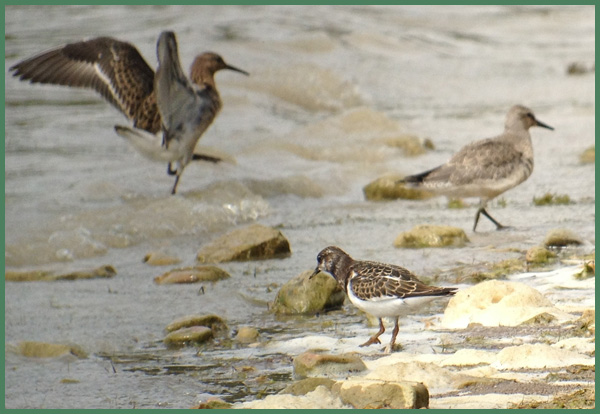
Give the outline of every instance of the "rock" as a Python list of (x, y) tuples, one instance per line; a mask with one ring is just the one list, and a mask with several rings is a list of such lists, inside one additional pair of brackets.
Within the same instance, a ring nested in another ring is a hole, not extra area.
[(228, 403), (220, 398), (218, 397), (211, 397), (206, 400), (198, 402), (198, 405), (191, 407), (191, 409), (227, 409), (232, 408), (232, 404)]
[(535, 246), (527, 250), (526, 255), (526, 262), (530, 264), (545, 264), (549, 262), (551, 258), (556, 258), (557, 254), (541, 246)]
[(573, 62), (568, 65), (568, 66), (566, 71), (567, 75), (583, 75), (589, 73), (593, 73), (595, 70), (595, 64), (593, 64), (588, 67), (585, 63), (581, 62)]
[(397, 181), (404, 177), (396, 174), (391, 174), (380, 177), (370, 183), (363, 188), (363, 192), (366, 200), (376, 201), (401, 199), (420, 200), (431, 198), (433, 194), (424, 190), (416, 188), (411, 188), (401, 183), (397, 183)]
[(228, 331), (228, 327), (222, 318), (213, 314), (208, 314), (206, 315), (190, 315), (179, 318), (172, 322), (165, 328), (167, 332), (173, 332), (185, 328), (196, 326), (209, 327), (212, 331), (214, 336), (224, 336)]
[(168, 347), (177, 347), (186, 346), (190, 344), (198, 344), (206, 342), (213, 337), (213, 333), (210, 328), (203, 326), (191, 326), (193, 327), (183, 328), (169, 333), (163, 340)]
[(567, 229), (554, 229), (549, 231), (544, 241), (544, 245), (547, 247), (565, 247), (571, 245), (581, 245), (582, 243), (581, 239), (577, 235), (571, 231)]
[(323, 386), (318, 386), (315, 390), (302, 396), (296, 396), (289, 394), (284, 394), (270, 395), (262, 400), (252, 401), (233, 406), (234, 408), (251, 409), (335, 409), (350, 408), (350, 406), (343, 404), (337, 395), (333, 394), (330, 390)]
[(591, 366), (595, 365), (595, 358), (586, 356), (566, 349), (557, 349), (549, 345), (537, 343), (539, 344), (526, 344), (518, 346), (512, 346), (502, 349), (498, 354), (496, 362), (492, 363), (492, 367), (501, 370), (511, 370), (534, 369), (553, 368), (564, 367), (572, 365), (578, 365)]
[(584, 164), (591, 163), (595, 163), (595, 146), (586, 149), (580, 156), (580, 162)]
[(318, 377), (322, 376), (327, 377), (338, 377), (366, 370), (367, 368), (363, 361), (355, 354), (343, 354), (339, 355), (321, 354), (310, 352), (304, 352), (296, 357), (293, 362), (294, 374), (297, 378)]
[(158, 284), (176, 284), (187, 283), (210, 282), (214, 282), (226, 279), (230, 277), (230, 274), (223, 270), (215, 266), (197, 266), (186, 268), (171, 270), (155, 278), (154, 282)]
[(5, 276), (5, 281), (13, 281), (17, 282), (30, 281), (48, 281), (71, 280), (102, 278), (113, 278), (117, 273), (113, 266), (107, 265), (90, 270), (83, 270), (62, 274), (55, 274), (51, 271), (40, 270), (30, 271), (6, 271)]
[(235, 338), (236, 341), (242, 343), (252, 343), (257, 342), (259, 335), (258, 329), (252, 327), (244, 326), (239, 328)]
[(175, 265), (181, 262), (181, 259), (173, 256), (168, 255), (163, 252), (158, 251), (156, 252), (151, 252), (145, 255), (143, 262), (147, 263), (148, 265), (157, 266)]
[(281, 232), (275, 229), (256, 224), (244, 228), (235, 230), (219, 238), (201, 249), (197, 256), (198, 261), (204, 263), (210, 262), (214, 263), (232, 261), (260, 260), (285, 257), (291, 254), (290, 246), (288, 241)]
[(72, 355), (80, 359), (87, 358), (87, 353), (80, 347), (76, 345), (58, 344), (41, 342), (31, 341), (23, 341), (18, 344), (18, 352), (25, 357), (42, 358), (54, 358), (66, 355)]
[(412, 134), (403, 134), (396, 136), (384, 139), (384, 141), (387, 146), (403, 149), (403, 156), (415, 156), (424, 154), (428, 150), (434, 149), (433, 142), (427, 138), (424, 139)]
[(323, 386), (330, 390), (335, 383), (335, 381), (328, 378), (323, 378), (315, 377), (313, 378), (308, 378), (302, 379), (291, 384), (281, 391), (280, 394), (304, 395), (315, 390), (319, 386)]
[(461, 247), (465, 245), (469, 240), (463, 230), (459, 228), (448, 226), (426, 225), (420, 225), (407, 232), (401, 233), (394, 242), (394, 246), (400, 248), (413, 248), (436, 247), (445, 247), (450, 246)]
[(317, 312), (342, 306), (345, 299), (345, 293), (335, 280), (331, 276), (320, 273), (309, 279), (313, 271), (305, 271), (284, 284), (280, 289), (271, 307), (272, 311), (279, 314), (313, 314)]
[(426, 387), (422, 383), (410, 382), (391, 382), (372, 380), (356, 379), (352, 379), (336, 383), (332, 388), (333, 392), (339, 394), (342, 402), (351, 405), (357, 409), (369, 409), (389, 408), (394, 409), (427, 408), (429, 404), (429, 393)]
[(550, 301), (537, 290), (522, 283), (494, 280), (490, 280), (478, 284), (472, 287), (458, 291), (456, 295), (451, 298), (445, 311), (441, 323), (445, 328), (454, 329), (465, 329), (469, 324), (476, 323), (486, 326), (516, 326), (529, 321), (541, 315), (547, 314), (562, 320), (569, 319), (569, 315), (556, 309)]

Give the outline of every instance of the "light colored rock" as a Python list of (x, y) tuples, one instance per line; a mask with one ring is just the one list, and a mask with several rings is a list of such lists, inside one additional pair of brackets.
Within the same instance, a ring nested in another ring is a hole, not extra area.
[(228, 330), (228, 328), (224, 320), (219, 316), (212, 314), (208, 314), (206, 315), (189, 315), (177, 319), (172, 322), (165, 328), (167, 332), (173, 332), (185, 328), (196, 326), (209, 327), (215, 336), (220, 336), (226, 334)]
[(72, 355), (78, 358), (87, 358), (87, 353), (80, 347), (76, 345), (60, 344), (31, 341), (22, 341), (17, 346), (17, 352), (26, 357), (37, 358), (52, 358), (61, 357), (67, 355)]
[(286, 282), (280, 289), (271, 307), (272, 311), (279, 314), (310, 314), (341, 306), (345, 299), (345, 293), (338, 284), (332, 277), (322, 273), (318, 273), (311, 280), (310, 277), (313, 271), (306, 271)]
[(433, 194), (421, 189), (408, 187), (405, 185), (397, 182), (403, 177), (397, 174), (389, 174), (376, 179), (363, 188), (363, 192), (366, 200), (376, 201), (401, 199), (420, 200), (431, 198)]
[(381, 408), (400, 409), (406, 409), (427, 408), (429, 404), (429, 393), (426, 387), (422, 383), (412, 382), (393, 382), (373, 380), (357, 379), (343, 380), (333, 385), (332, 391), (340, 396), (341, 401), (352, 406), (353, 408), (360, 409), (377, 409)]
[(315, 390), (304, 395), (300, 396), (296, 396), (289, 394), (284, 394), (270, 395), (262, 400), (257, 400), (236, 405), (232, 408), (251, 409), (334, 409), (351, 408), (351, 406), (344, 404), (337, 395), (333, 394), (329, 389), (324, 386), (318, 386)]
[(437, 247), (449, 247), (447, 246), (461, 247), (465, 245), (469, 240), (463, 230), (459, 228), (449, 226), (427, 225), (419, 225), (408, 231), (398, 235), (394, 242), (394, 246), (400, 248), (414, 248)]
[(201, 249), (197, 256), (198, 261), (204, 263), (214, 263), (234, 261), (260, 260), (285, 257), (291, 254), (290, 246), (288, 241), (281, 232), (276, 229), (256, 224), (243, 228), (237, 229), (219, 238)]
[(186, 346), (190, 344), (199, 344), (207, 341), (213, 337), (213, 333), (210, 328), (203, 326), (191, 326), (193, 327), (183, 328), (169, 333), (163, 340), (167, 346), (172, 347)]
[(239, 328), (235, 338), (236, 341), (242, 343), (252, 343), (257, 341), (259, 337), (259, 332), (257, 328), (247, 326), (243, 326)]
[(472, 323), (476, 323), (486, 326), (516, 326), (526, 322), (535, 322), (536, 317), (546, 314), (561, 320), (568, 320), (571, 316), (554, 307), (552, 303), (537, 290), (522, 283), (490, 280), (478, 284), (467, 289), (460, 290), (449, 302), (442, 319), (441, 326), (450, 329), (464, 329)]
[(344, 354), (338, 355), (322, 354), (318, 354), (311, 352), (304, 352), (296, 357), (293, 362), (294, 374), (297, 378), (318, 377), (335, 377), (346, 376), (350, 374), (366, 370), (366, 366), (357, 354)]
[(482, 364), (490, 364), (494, 362), (496, 358), (496, 352), (476, 349), (460, 349), (450, 356), (441, 362), (441, 366), (472, 366)]
[(575, 352), (564, 349), (558, 349), (549, 345), (537, 343), (538, 344), (526, 344), (518, 346), (507, 347), (498, 352), (497, 361), (492, 364), (492, 367), (501, 370), (537, 369), (561, 367), (565, 367), (571, 365), (578, 365), (591, 366), (595, 365), (595, 358), (586, 356)]
[(182, 261), (178, 257), (171, 256), (161, 251), (149, 252), (144, 258), (143, 261), (149, 265), (155, 266), (159, 266), (174, 265), (179, 263)]
[(230, 277), (230, 274), (223, 270), (215, 266), (197, 266), (171, 270), (155, 278), (154, 282), (158, 284), (182, 284), (204, 282), (214, 282), (226, 279)]
[(117, 274), (116, 270), (111, 265), (105, 265), (95, 269), (74, 271), (69, 273), (60, 274), (56, 274), (52, 271), (41, 270), (27, 271), (5, 271), (5, 281), (23, 282), (28, 281), (48, 281), (71, 280), (102, 278), (112, 278)]

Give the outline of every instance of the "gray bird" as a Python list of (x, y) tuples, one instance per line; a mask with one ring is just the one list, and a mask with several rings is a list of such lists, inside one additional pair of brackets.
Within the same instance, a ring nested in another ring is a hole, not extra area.
[(439, 195), (443, 195), (451, 197), (480, 197), (480, 205), (476, 213), (473, 228), (475, 232), (481, 213), (496, 225), (497, 230), (506, 228), (492, 217), (486, 210), (487, 203), (494, 198), (526, 180), (532, 173), (534, 164), (531, 138), (528, 129), (534, 125), (552, 130), (555, 129), (537, 120), (529, 108), (519, 105), (514, 105), (509, 111), (506, 117), (504, 132), (498, 136), (473, 142), (464, 147), (445, 164), (419, 174), (408, 176), (398, 182), (425, 189)]
[[(219, 162), (219, 158), (193, 153), (195, 144), (217, 115), (222, 104), (214, 82), (214, 74), (221, 69), (228, 69), (248, 75), (245, 71), (226, 64), (218, 54), (208, 52), (197, 56), (191, 66), (191, 82), (182, 72), (179, 60), (175, 35), (171, 32), (165, 32), (160, 35), (157, 47), (160, 74), (156, 74), (132, 44), (108, 37), (101, 37), (69, 44), (47, 51), (18, 63), (10, 68), (14, 76), (32, 83), (52, 84), (93, 89), (131, 120), (134, 128), (116, 126), (117, 132), (128, 139), (142, 154), (151, 159), (169, 162), (168, 173), (177, 176), (171, 193), (176, 193), (177, 183), (185, 165), (192, 160)], [(184, 135), (174, 132), (180, 126), (187, 128)], [(198, 111), (206, 111), (206, 114), (189, 114), (193, 107)], [(176, 112), (186, 107), (185, 115), (177, 116)], [(193, 123), (198, 123), (192, 134), (190, 130)], [(187, 122), (182, 119), (186, 116), (190, 117)], [(158, 87), (162, 91), (158, 99)], [(162, 137), (155, 135), (162, 131)], [(171, 163), (177, 164), (174, 170)], [(185, 143), (181, 143), (185, 135)]]

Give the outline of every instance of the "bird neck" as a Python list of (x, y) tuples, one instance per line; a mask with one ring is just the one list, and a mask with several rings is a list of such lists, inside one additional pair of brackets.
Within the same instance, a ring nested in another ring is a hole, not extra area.
[(202, 87), (209, 87), (216, 91), (216, 86), (214, 78), (214, 72), (205, 67), (196, 66), (192, 68), (191, 76), (191, 80), (198, 85)]

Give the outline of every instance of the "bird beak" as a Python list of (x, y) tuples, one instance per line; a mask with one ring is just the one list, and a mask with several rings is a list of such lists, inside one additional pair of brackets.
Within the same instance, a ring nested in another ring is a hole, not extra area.
[(317, 268), (315, 268), (314, 272), (309, 276), (309, 280), (311, 279), (320, 272), (320, 270), (318, 266)]
[(230, 65), (226, 65), (225, 68), (226, 69), (227, 69), (241, 73), (247, 76), (249, 76), (249, 73), (245, 71)]
[(546, 128), (552, 130), (554, 130), (554, 128), (535, 119), (536, 125), (540, 127)]

